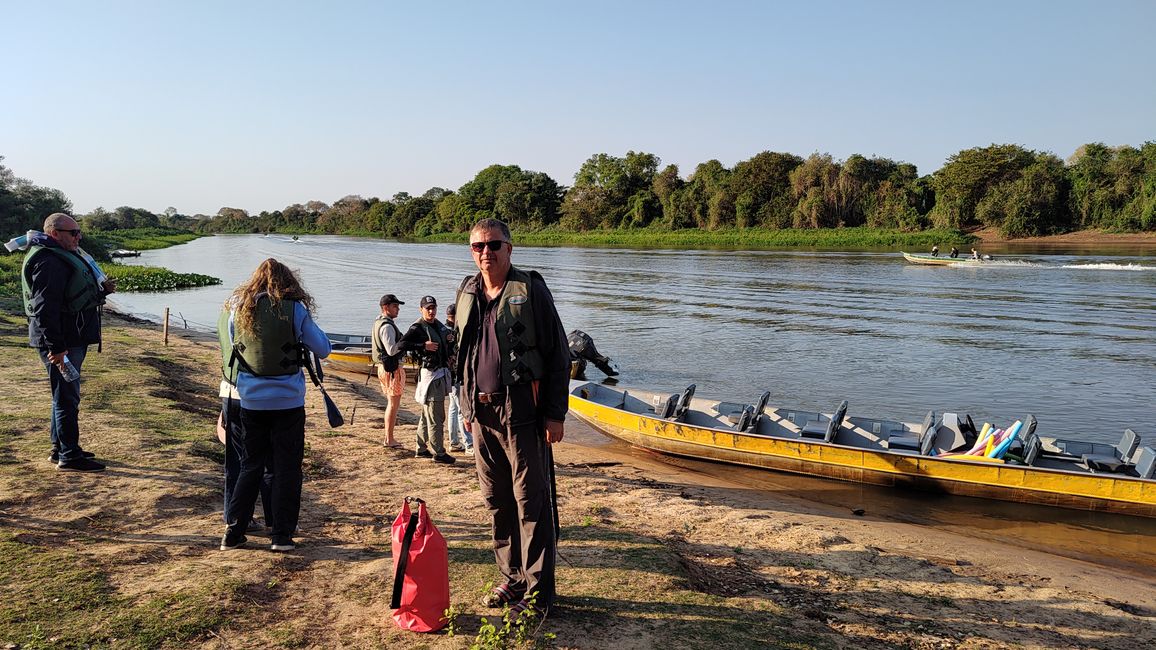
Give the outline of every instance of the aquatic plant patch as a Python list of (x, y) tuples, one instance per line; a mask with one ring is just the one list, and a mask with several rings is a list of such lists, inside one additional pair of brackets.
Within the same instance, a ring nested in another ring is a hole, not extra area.
[(157, 267), (111, 264), (104, 267), (105, 272), (116, 281), (118, 291), (140, 291), (149, 292), (217, 285), (221, 284), (221, 279), (212, 276), (194, 273), (177, 273), (164, 268)]

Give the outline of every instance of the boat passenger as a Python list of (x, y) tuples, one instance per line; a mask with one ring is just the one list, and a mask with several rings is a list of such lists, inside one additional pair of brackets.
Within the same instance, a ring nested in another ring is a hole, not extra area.
[(939, 253), (939, 249), (938, 245), (933, 245), (932, 249), (931, 250), (931, 256), (936, 257), (937, 257)]
[(979, 254), (975, 248), (972, 248), (971, 251), (972, 255), (972, 259), (977, 260), (981, 259)]
[(957, 248), (953, 246), (950, 251), (950, 255), (949, 256), (954, 259), (954, 258), (958, 258), (959, 253)]

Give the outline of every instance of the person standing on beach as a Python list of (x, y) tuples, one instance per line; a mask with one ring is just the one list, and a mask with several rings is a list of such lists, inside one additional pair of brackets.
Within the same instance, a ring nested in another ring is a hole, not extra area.
[(422, 413), (419, 419), (416, 436), (417, 440), (415, 458), (432, 458), (436, 463), (453, 464), (457, 459), (446, 453), (444, 445), (445, 423), (445, 401), (451, 386), (449, 361), (452, 350), (450, 331), (436, 318), (437, 310), (436, 298), (426, 295), (420, 301), (421, 317), (413, 324), (402, 338), (400, 346), (403, 350), (417, 352), (420, 362), (415, 401), (422, 405)]
[(96, 472), (104, 470), (106, 465), (93, 460), (95, 454), (82, 450), (79, 439), (80, 378), (66, 378), (62, 371), (78, 374), (85, 359), (89, 345), (101, 343), (101, 308), (107, 295), (115, 292), (115, 284), (110, 278), (99, 283), (93, 269), (78, 252), (82, 234), (75, 220), (65, 213), (53, 213), (45, 219), (42, 233), (34, 234), (23, 262), (21, 278), (24, 307), (28, 319), (29, 345), (37, 350), (48, 374), (52, 397), (50, 436), (52, 448), (49, 459), (62, 471)]
[[(450, 450), (464, 453), (468, 456), (473, 456), (473, 442), (471, 434), (465, 428), (462, 422), (459, 399), (460, 379), (456, 371), (456, 356), (451, 355), (449, 363), (451, 375), (451, 388), (448, 397), (447, 427), (451, 446)], [(454, 338), (451, 344), (456, 344), (455, 320), (456, 314), (456, 304), (450, 304), (446, 310), (446, 319), (445, 324)]]
[(515, 615), (532, 606), (545, 614), (554, 603), (557, 525), (553, 488), (552, 444), (562, 441), (567, 410), (570, 361), (566, 335), (549, 290), (539, 273), (519, 269), (511, 265), (512, 239), (507, 224), (495, 219), (482, 219), (470, 231), (470, 249), (479, 274), (466, 277), (458, 289), (456, 330), (458, 335), (457, 370), (461, 383), (462, 419), (473, 434), (476, 466), (483, 498), (491, 514), (493, 546), (498, 567), (505, 581), (488, 594), (483, 603), (492, 608), (509, 604)]
[(382, 313), (374, 323), (371, 335), (372, 347), (372, 358), (382, 390), (387, 399), (387, 404), (384, 423), (386, 434), (385, 446), (392, 448), (403, 447), (395, 438), (396, 421), (402, 393), (407, 379), (405, 370), (401, 362), (404, 352), (399, 346), (402, 335), (394, 320), (399, 315), (400, 305), (405, 304), (391, 293), (382, 296), (378, 302)]
[(328, 338), (312, 320), (314, 302), (292, 270), (271, 257), (262, 262), (249, 279), (235, 290), (223, 309), (218, 325), (224, 378), (238, 390), (241, 426), (229, 432), (236, 434), (241, 468), (229, 504), (229, 522), (219, 548), (229, 550), (243, 546), (267, 462), (272, 465), (270, 538), (272, 551), (290, 551), (296, 548), (293, 536), (297, 530), (301, 499), (305, 417), (305, 382), (302, 369), (307, 351), (324, 358), (332, 351)]

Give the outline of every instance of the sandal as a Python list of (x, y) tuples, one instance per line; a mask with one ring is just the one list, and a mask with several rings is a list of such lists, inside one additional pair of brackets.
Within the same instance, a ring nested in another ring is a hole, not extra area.
[(530, 620), (541, 619), (546, 615), (544, 611), (523, 598), (516, 603), (510, 606), (509, 611), (510, 620), (517, 621), (523, 616), (523, 612), (530, 610), (530, 614), (526, 615)]
[(395, 449), (403, 449), (404, 445), (398, 441), (393, 443), (383, 443), (386, 448)]
[(507, 582), (495, 588), (485, 595), (482, 602), (484, 606), (494, 609), (500, 608), (510, 603), (521, 602), (521, 595), (513, 590)]

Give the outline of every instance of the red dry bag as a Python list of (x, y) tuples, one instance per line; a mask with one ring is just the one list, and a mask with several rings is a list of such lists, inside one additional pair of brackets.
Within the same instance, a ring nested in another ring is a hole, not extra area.
[[(394, 579), (391, 605), (394, 621), (400, 628), (416, 632), (434, 632), (446, 626), (445, 611), (450, 605), (447, 543), (430, 519), (423, 500), (413, 497), (406, 497), (403, 507), (392, 526), (392, 547), (394, 566)], [(410, 502), (418, 503), (417, 512), (411, 512)]]

